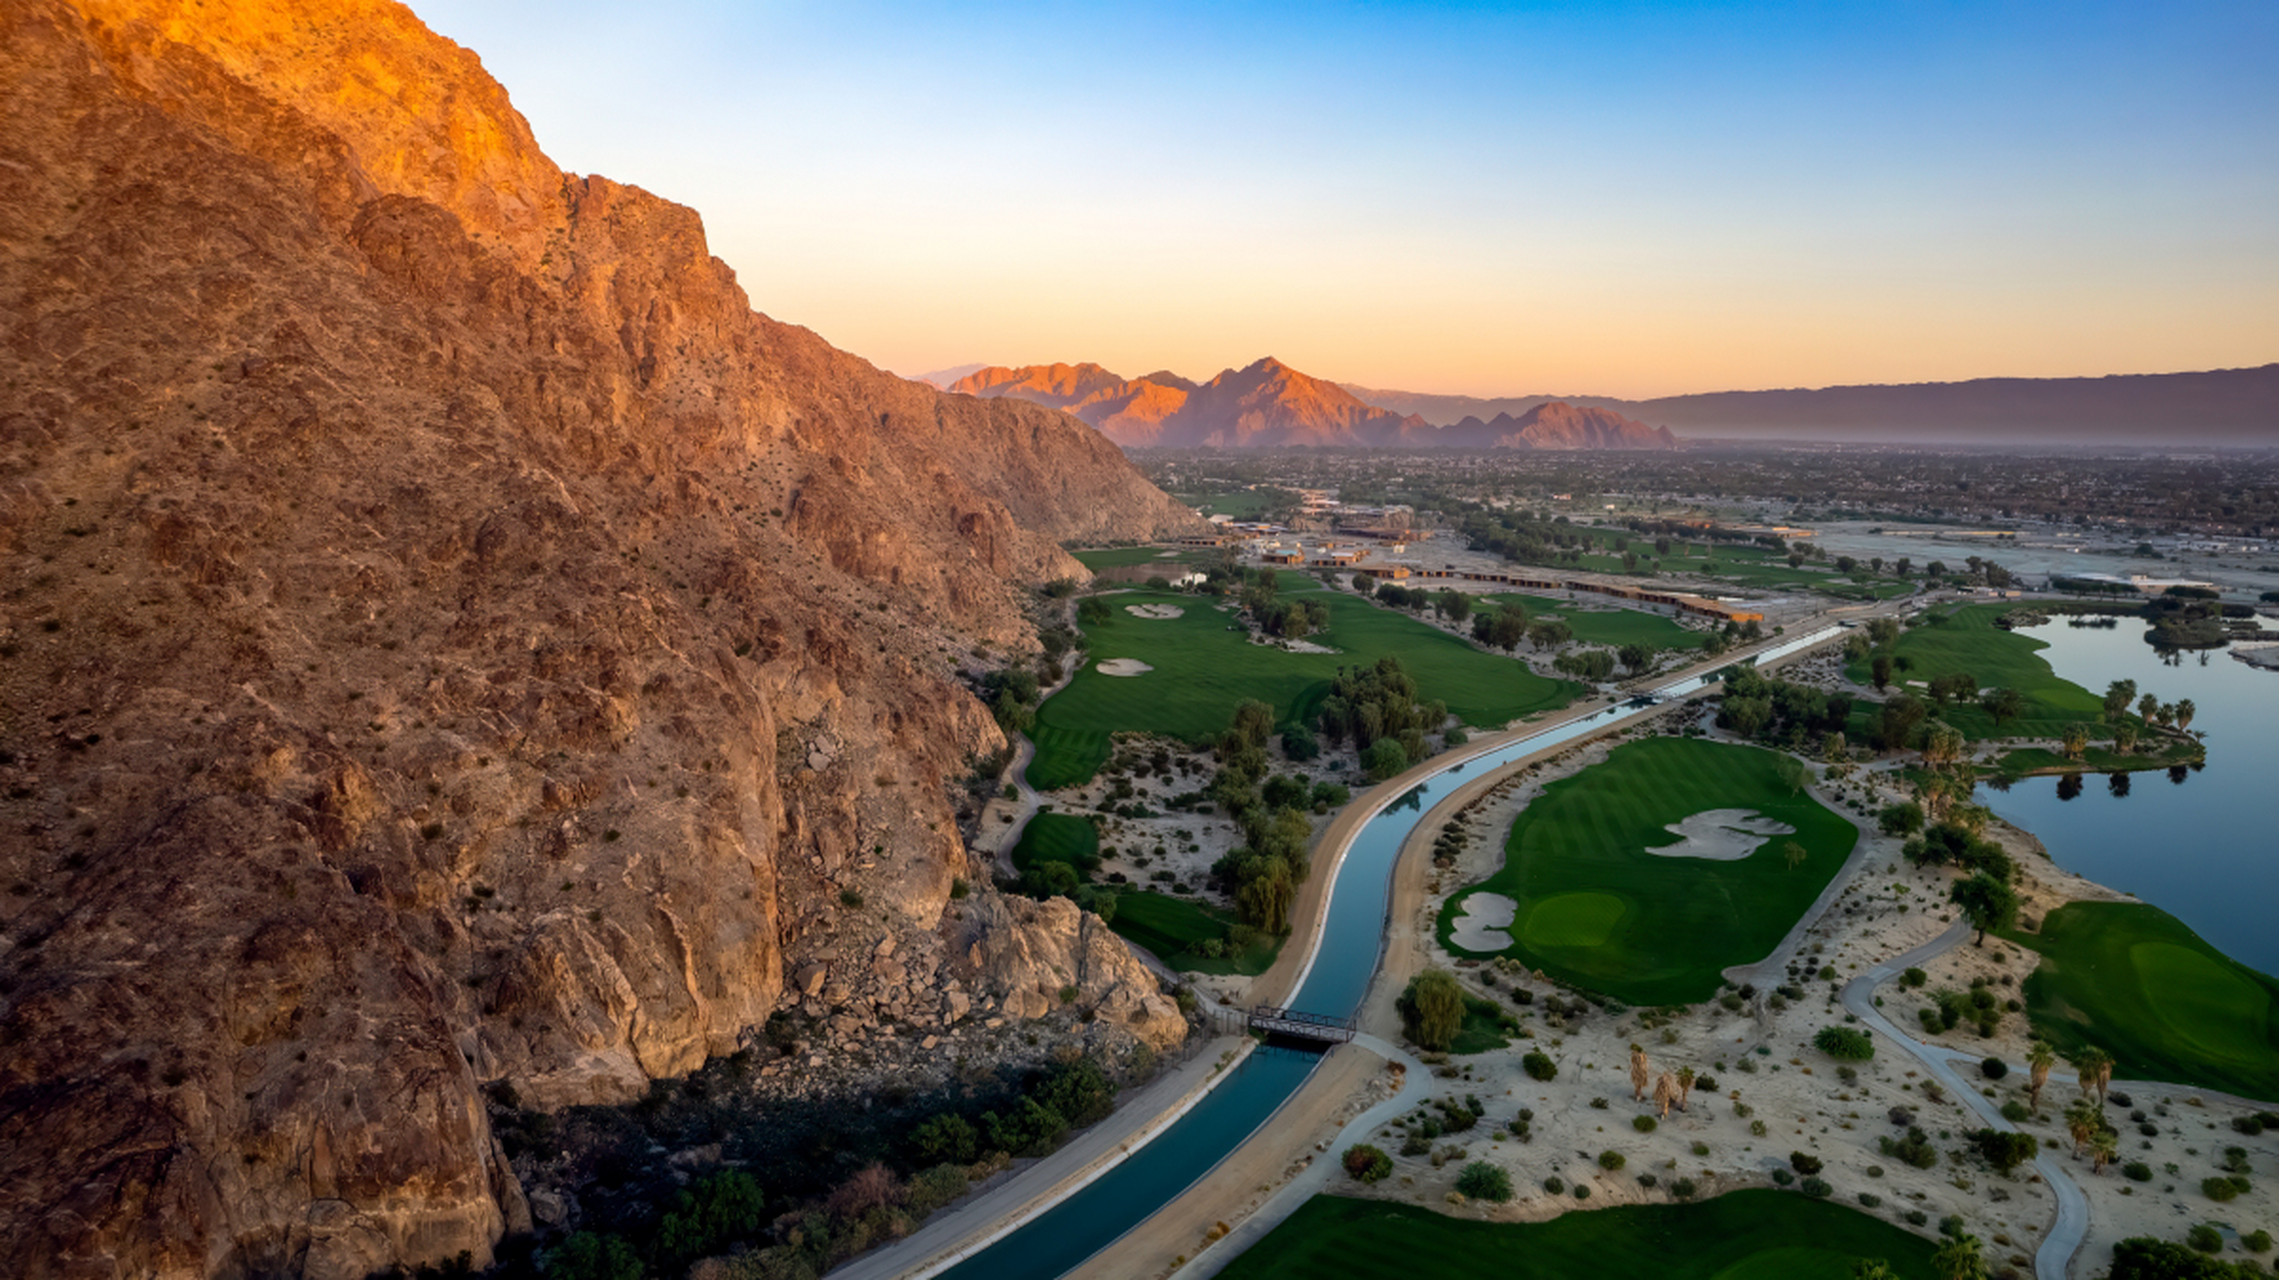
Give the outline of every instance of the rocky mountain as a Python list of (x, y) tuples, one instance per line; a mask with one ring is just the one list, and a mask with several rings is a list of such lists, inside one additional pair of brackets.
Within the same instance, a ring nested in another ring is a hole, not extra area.
[[(1741, 438), (1982, 443), (2260, 446), (2279, 440), (2279, 363), (2254, 368), (2079, 378), (1989, 378), (1955, 382), (1704, 393), (1639, 400), (1581, 396), (1563, 397), (1569, 404), (1607, 409), (1694, 434)], [(1455, 424), (1465, 417), (1520, 411), (1545, 397), (1486, 399), (1379, 390), (1343, 384), (1355, 397), (1389, 412), (1416, 415), (1436, 424)]]
[(1177, 1041), (1185, 1026), (1132, 955), (1105, 933), (984, 890), (951, 908), (953, 878), (988, 884), (957, 833), (957, 780), (1003, 740), (959, 673), (1036, 651), (1029, 584), (1081, 572), (1060, 540), (1173, 533), (1195, 525), (1099, 435), (1044, 407), (936, 393), (755, 312), (690, 211), (632, 187), (557, 170), (479, 61), (388, 0), (18, 0), (0, 8), (0, 615), (0, 1229), (17, 1275), (348, 1276), (489, 1252), (528, 1212), (477, 1091), (499, 1081), (536, 1107), (625, 1100), (740, 1044), (776, 1011), (797, 1013), (830, 1065), (969, 1016), (1036, 1017), (1076, 984), (1088, 1034)]
[(1490, 422), (1471, 416), (1446, 427), (1369, 405), (1340, 385), (1309, 376), (1269, 357), (1198, 384), (1164, 371), (1127, 381), (1096, 364), (991, 367), (974, 372), (951, 386), (953, 392), (989, 399), (1016, 398), (1063, 409), (1089, 423), (1121, 447), (1259, 448), (1290, 447), (1625, 449), (1674, 447), (1676, 437), (1608, 410), (1559, 402), (1535, 403), (1520, 414), (1500, 413)]
[(1489, 422), (1470, 415), (1447, 427), (1428, 427), (1405, 434), (1404, 441), (1422, 446), (1473, 449), (1516, 448), (1555, 450), (1607, 449), (1664, 449), (1676, 447), (1677, 439), (1666, 427), (1657, 429), (1604, 408), (1554, 401), (1535, 405), (1517, 416), (1502, 412)]

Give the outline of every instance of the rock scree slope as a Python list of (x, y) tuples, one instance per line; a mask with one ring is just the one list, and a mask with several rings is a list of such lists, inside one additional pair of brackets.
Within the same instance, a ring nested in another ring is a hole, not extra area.
[(782, 1006), (929, 1025), (972, 1004), (1023, 1016), (1072, 979), (1107, 1020), (1162, 1045), (1185, 1030), (1134, 957), (1095, 923), (984, 894), (945, 919), (953, 876), (972, 875), (951, 809), (956, 778), (1002, 738), (953, 671), (965, 651), (1033, 652), (1025, 583), (1084, 572), (1057, 544), (1194, 528), (1101, 437), (1048, 408), (938, 394), (755, 312), (690, 211), (627, 185), (559, 172), (478, 60), (387, 0), (11, 0), (0, 23), (0, 751), (0, 1230), (19, 1276), (344, 1276), (474, 1255), (529, 1218), (478, 1091), (503, 1080), (529, 1105), (622, 1101), (725, 1050)]

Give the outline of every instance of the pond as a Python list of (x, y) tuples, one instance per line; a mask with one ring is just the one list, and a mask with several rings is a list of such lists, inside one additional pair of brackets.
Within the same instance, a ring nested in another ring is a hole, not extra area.
[(2279, 933), (2270, 926), (2272, 895), (2279, 890), (2279, 733), (2279, 672), (2254, 669), (2218, 649), (2163, 657), (2141, 639), (2142, 625), (2125, 618), (2117, 629), (2074, 627), (2061, 620), (2025, 632), (2052, 646), (2043, 653), (2059, 675), (2100, 695), (2112, 681), (2126, 679), (2165, 702), (2192, 699), (2198, 710), (2190, 728), (2207, 742), (2205, 766), (2113, 776), (2036, 777), (2016, 782), (2008, 792), (1983, 790), (1981, 798), (2002, 818), (2040, 838), (2059, 865), (2168, 911), (2222, 951), (2266, 973), (2279, 973)]

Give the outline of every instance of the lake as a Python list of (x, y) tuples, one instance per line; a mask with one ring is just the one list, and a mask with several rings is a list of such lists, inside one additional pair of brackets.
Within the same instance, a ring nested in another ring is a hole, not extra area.
[(2006, 793), (1984, 788), (1979, 795), (2000, 817), (2040, 838), (2058, 864), (2107, 886), (2130, 893), (2176, 916), (2222, 951), (2266, 973), (2279, 973), (2279, 931), (2272, 928), (2274, 897), (2279, 894), (2279, 672), (2253, 669), (2222, 650), (2191, 652), (2166, 660), (2141, 639), (2143, 625), (2125, 618), (2117, 629), (2074, 628), (2061, 619), (2021, 632), (2051, 645), (2044, 654), (2058, 674), (2100, 696), (2111, 681), (2128, 679), (2165, 702), (2192, 699), (2198, 711), (2190, 727), (2206, 741), (2206, 765), (2198, 770), (2139, 772), (2120, 782), (2092, 773), (2080, 775), (2077, 792), (2055, 777), (2026, 778)]

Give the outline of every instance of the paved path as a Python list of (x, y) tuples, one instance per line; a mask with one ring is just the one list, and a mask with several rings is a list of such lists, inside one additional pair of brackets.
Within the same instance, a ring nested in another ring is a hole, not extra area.
[(1363, 1033), (1349, 1043), (1406, 1068), (1402, 1090), (1352, 1119), (1329, 1143), (1327, 1153), (1278, 1189), (1268, 1201), (1241, 1221), (1229, 1234), (1201, 1251), (1193, 1260), (1172, 1274), (1171, 1280), (1209, 1280), (1293, 1214), (1303, 1204), (1345, 1175), (1340, 1156), (1349, 1145), (1365, 1141), (1380, 1126), (1417, 1108), (1432, 1091), (1433, 1077), (1429, 1068), (1407, 1052), (1377, 1036)]
[[(1931, 1075), (1992, 1129), (2016, 1131), (1987, 1098), (1954, 1068), (1953, 1060), (1970, 1056), (1921, 1042), (1892, 1025), (1873, 1001), (1876, 987), (1905, 971), (1964, 942), (1974, 932), (1967, 921), (1960, 921), (1939, 937), (1867, 970), (1845, 985), (1841, 996), (1846, 1009), (1920, 1061)], [(2057, 1216), (2035, 1257), (2036, 1280), (2066, 1280), (2070, 1262), (2084, 1240), (2089, 1224), (2089, 1207), (2085, 1194), (2061, 1161), (2042, 1152), (2032, 1162), (2057, 1201)]]
[(1192, 1107), (1254, 1045), (1248, 1036), (1227, 1036), (1208, 1043), (1188, 1061), (1122, 1101), (1108, 1118), (1086, 1129), (1059, 1150), (967, 1200), (930, 1217), (911, 1236), (860, 1255), (831, 1274), (834, 1280), (892, 1280), (935, 1275), (990, 1245), (1099, 1178)]

